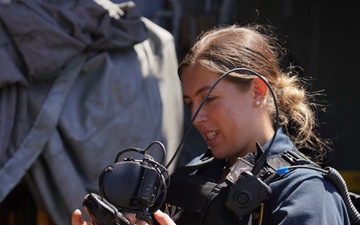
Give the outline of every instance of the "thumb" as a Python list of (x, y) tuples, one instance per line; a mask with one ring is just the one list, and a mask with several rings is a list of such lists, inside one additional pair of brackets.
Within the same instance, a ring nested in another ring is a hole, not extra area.
[(161, 224), (159, 225), (176, 225), (174, 221), (169, 217), (170, 216), (160, 210), (157, 210), (154, 214), (155, 219)]

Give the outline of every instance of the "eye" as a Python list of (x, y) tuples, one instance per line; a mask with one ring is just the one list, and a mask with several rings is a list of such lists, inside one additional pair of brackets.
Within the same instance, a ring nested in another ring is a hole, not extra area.
[(188, 110), (191, 110), (193, 105), (192, 102), (185, 102), (185, 105)]
[(215, 97), (209, 96), (206, 100), (206, 102), (211, 102), (215, 100)]
[(213, 97), (209, 97), (208, 96), (207, 101), (211, 101), (215, 99)]

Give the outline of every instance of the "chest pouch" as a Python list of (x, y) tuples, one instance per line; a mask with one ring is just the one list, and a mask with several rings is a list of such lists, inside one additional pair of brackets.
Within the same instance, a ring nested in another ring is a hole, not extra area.
[[(205, 218), (210, 206), (214, 199), (220, 195), (224, 195), (228, 192), (229, 188), (226, 183), (216, 183), (204, 177), (195, 175), (191, 176), (181, 174), (171, 175), (171, 184), (169, 188), (166, 201), (169, 212), (170, 216), (179, 224), (192, 224), (196, 225), (203, 224), (204, 218)], [(180, 215), (178, 221), (175, 214), (175, 213), (175, 209)]]

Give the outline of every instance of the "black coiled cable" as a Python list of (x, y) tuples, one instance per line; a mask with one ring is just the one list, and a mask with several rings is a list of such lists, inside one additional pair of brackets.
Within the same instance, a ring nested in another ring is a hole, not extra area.
[(346, 183), (342, 177), (337, 170), (331, 167), (324, 167), (327, 172), (324, 176), (333, 182), (337, 188), (345, 204), (348, 211), (349, 217), (350, 219), (352, 224), (356, 224), (360, 223), (360, 214), (355, 207), (355, 206), (351, 200), (347, 187)]

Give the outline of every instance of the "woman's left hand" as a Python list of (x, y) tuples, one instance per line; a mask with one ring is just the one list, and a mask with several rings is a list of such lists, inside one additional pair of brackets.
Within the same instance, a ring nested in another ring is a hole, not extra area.
[(71, 220), (71, 224), (74, 225), (92, 225), (92, 223), (90, 222), (88, 222), (82, 219), (82, 214), (80, 210), (78, 209), (76, 209), (72, 214)]

